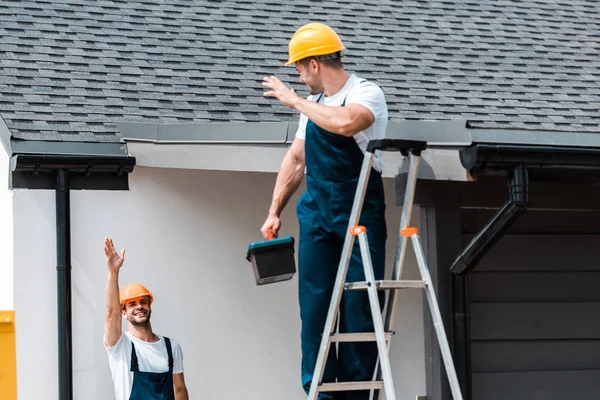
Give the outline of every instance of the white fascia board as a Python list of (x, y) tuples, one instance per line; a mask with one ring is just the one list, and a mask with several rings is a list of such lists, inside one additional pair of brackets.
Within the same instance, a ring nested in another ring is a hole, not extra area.
[[(280, 168), (281, 162), (289, 147), (288, 145), (230, 145), (214, 144), (192, 145), (188, 144), (156, 145), (150, 143), (132, 142), (127, 144), (130, 154), (136, 157), (136, 165), (148, 167), (213, 170), (263, 172), (277, 173)], [(467, 177), (466, 170), (462, 167), (457, 150), (432, 149), (423, 152), (418, 177), (422, 179), (466, 181)], [(408, 171), (408, 165), (399, 152), (383, 152), (383, 176), (390, 178)]]
[[(149, 167), (215, 170), (263, 172), (278, 173), (283, 158), (293, 139), (297, 124), (283, 122), (279, 123), (154, 125), (150, 124), (123, 124), (118, 126), (127, 144), (129, 154), (136, 157), (136, 165)], [(419, 175), (420, 179), (451, 180), (466, 181), (467, 176), (466, 170), (461, 165), (457, 149), (470, 144), (464, 121), (404, 121), (388, 123), (388, 138), (426, 141), (435, 147), (423, 152)], [(407, 164), (399, 152), (383, 152), (383, 176), (391, 178), (407, 172)]]
[(264, 172), (277, 172), (288, 147), (287, 145), (246, 145), (224, 144), (182, 144), (156, 145), (151, 143), (135, 142), (129, 142), (128, 147), (129, 153), (136, 158), (136, 166), (171, 168), (212, 170)]

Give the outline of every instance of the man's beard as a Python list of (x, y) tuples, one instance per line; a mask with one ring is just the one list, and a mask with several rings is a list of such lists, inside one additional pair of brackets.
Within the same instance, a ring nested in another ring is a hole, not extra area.
[(152, 311), (148, 311), (146, 315), (142, 315), (148, 317), (143, 321), (137, 321), (135, 320), (136, 316), (135, 315), (128, 319), (128, 320), (132, 325), (140, 327), (144, 327), (148, 326), (150, 322), (151, 312)]
[(308, 88), (311, 95), (315, 95), (320, 93), (323, 92), (323, 91), (322, 87), (309, 86)]
[(306, 85), (308, 90), (311, 95), (315, 95), (323, 92), (323, 86), (321, 83), (317, 82), (316, 83), (314, 82), (311, 84), (305, 82)]

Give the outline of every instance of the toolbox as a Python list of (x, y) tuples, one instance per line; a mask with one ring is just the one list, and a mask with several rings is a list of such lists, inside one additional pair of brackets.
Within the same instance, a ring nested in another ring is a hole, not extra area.
[(251, 263), (257, 285), (262, 285), (289, 280), (294, 276), (296, 269), (294, 253), (294, 239), (291, 235), (284, 237), (265, 240), (251, 243), (248, 248), (246, 259)]

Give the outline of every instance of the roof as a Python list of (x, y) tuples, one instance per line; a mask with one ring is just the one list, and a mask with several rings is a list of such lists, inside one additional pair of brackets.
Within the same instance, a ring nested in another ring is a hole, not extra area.
[(262, 77), (274, 73), (295, 88), (302, 95), (308, 95), (292, 67), (284, 67), (288, 39), (300, 25), (312, 20), (327, 22), (338, 31), (347, 48), (345, 62), (347, 70), (380, 84), (386, 94), (391, 121), (466, 119), (470, 126), (484, 128), (600, 132), (600, 57), (600, 10), (594, 0), (551, 0), (531, 1), (509, 0), (405, 0), (281, 1), (269, 0), (206, 1), (178, 0), (6, 0), (0, 1), (0, 114), (14, 137), (34, 140), (119, 141), (117, 121), (153, 123), (296, 121), (297, 113), (272, 99), (263, 98)]

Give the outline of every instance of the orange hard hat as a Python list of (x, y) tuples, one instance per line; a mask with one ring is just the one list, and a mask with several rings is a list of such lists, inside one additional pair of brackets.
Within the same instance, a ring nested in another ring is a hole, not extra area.
[(341, 40), (335, 31), (324, 23), (313, 22), (304, 25), (297, 30), (291, 38), (288, 46), (289, 58), (285, 66), (293, 64), (302, 59), (313, 56), (321, 56), (340, 52), (345, 49)]
[(120, 291), (120, 305), (122, 306), (126, 301), (131, 300), (137, 298), (144, 297), (148, 296), (150, 304), (152, 304), (154, 298), (151, 292), (144, 286), (138, 283), (132, 283), (123, 287)]

